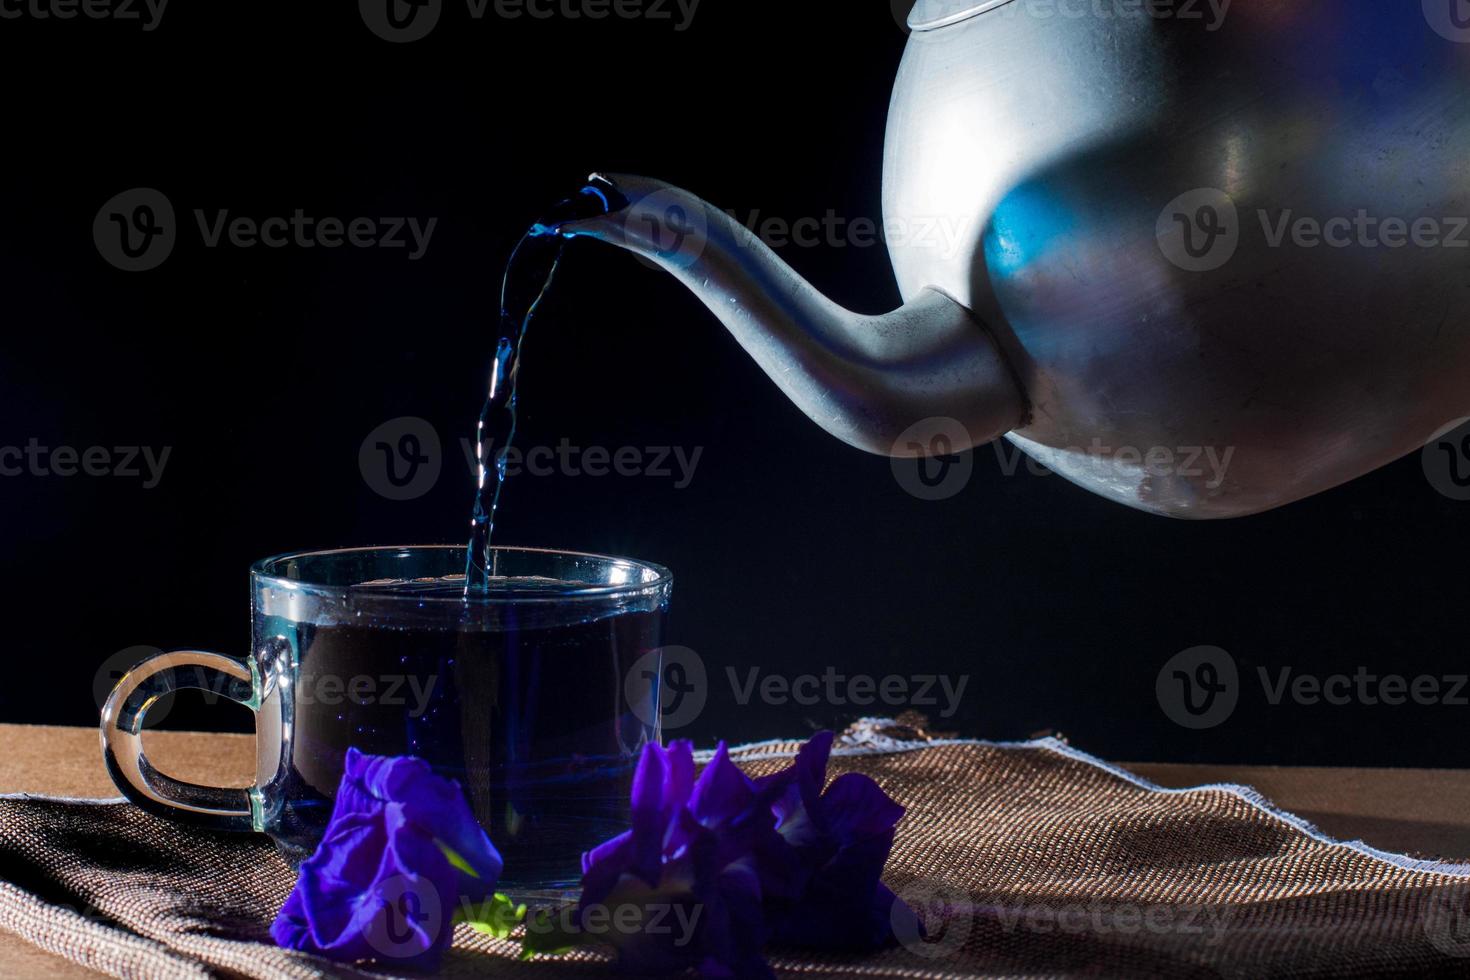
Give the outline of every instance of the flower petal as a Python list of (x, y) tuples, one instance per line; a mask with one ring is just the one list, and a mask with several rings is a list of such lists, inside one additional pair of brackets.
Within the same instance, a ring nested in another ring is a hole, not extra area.
[(503, 860), (472, 812), (461, 788), (455, 781), (438, 776), (424, 760), (412, 757), (401, 757), (386, 761), (375, 774), (378, 778), (376, 785), (382, 799), (394, 801), (402, 807), (406, 819), (428, 837), (436, 839), (472, 871), (458, 871), (461, 892), (477, 902), (492, 895), (503, 868)]
[(476, 821), (458, 784), (435, 774), (425, 761), (411, 757), (373, 757), (348, 749), (331, 820), (316, 852), (302, 864), (296, 885), (270, 930), (277, 943), (343, 961), (370, 960), (433, 969), (452, 940), (452, 919), (461, 897), (477, 903), (492, 895), (503, 865), (500, 856)]
[(713, 829), (732, 824), (749, 809), (756, 796), (755, 785), (729, 759), (726, 745), (721, 741), (713, 758), (700, 775), (691, 795), (689, 807), (695, 819), (705, 826)]
[(822, 814), (822, 821), (830, 834), (840, 842), (852, 842), (891, 831), (903, 817), (905, 809), (885, 793), (877, 783), (865, 774), (847, 773), (838, 777), (821, 797), (819, 808)]

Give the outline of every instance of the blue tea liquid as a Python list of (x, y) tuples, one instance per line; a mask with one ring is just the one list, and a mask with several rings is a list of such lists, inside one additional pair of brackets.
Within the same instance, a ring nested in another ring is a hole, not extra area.
[(522, 348), (530, 323), (554, 279), (566, 242), (558, 233), (562, 224), (619, 210), (626, 202), (611, 185), (596, 178), (576, 196), (562, 202), (540, 221), (534, 223), (519, 242), (507, 264), (502, 283), (498, 340), (489, 379), (488, 390), (476, 430), (477, 480), (464, 585), (466, 595), (487, 590), (494, 573), (491, 543), (496, 513), (505, 477), (507, 455), (512, 446), (516, 429), (517, 388)]
[[(404, 627), (389, 623), (313, 624), (268, 617), (258, 631), (287, 636), (299, 653), (299, 669), (285, 717), (293, 729), (292, 757), (265, 794), (283, 802), (270, 830), (290, 857), (303, 857), (314, 849), (326, 826), (348, 747), (374, 755), (415, 755), (460, 783), (475, 814), (505, 859), (504, 887), (521, 890), (568, 888), (579, 882), (581, 853), (626, 830), (632, 769), (643, 744), (656, 739), (656, 689), (635, 695), (641, 703), (630, 702), (624, 681), (634, 661), (661, 642), (664, 610), (614, 612), (590, 621), (546, 622), (546, 607), (529, 604), (524, 613), (510, 607), (492, 629)], [(494, 592), (556, 590), (560, 586), (539, 579), (492, 581)], [(425, 594), (461, 597), (461, 583), (406, 587)]]
[[(474, 812), (505, 859), (504, 887), (524, 891), (569, 888), (579, 883), (581, 854), (626, 829), (633, 766), (643, 745), (657, 738), (657, 686), (628, 697), (624, 682), (634, 661), (660, 644), (665, 610), (619, 607), (579, 620), (568, 611), (578, 604), (559, 602), (569, 583), (498, 576), (491, 541), (509, 451), (515, 435), (518, 380), (525, 334), (553, 280), (566, 243), (559, 233), (562, 224), (622, 209), (627, 203), (608, 183), (595, 181), (535, 223), (516, 246), (503, 277), (496, 351), (477, 431), (478, 476), (464, 579), (374, 583), (363, 588), (462, 602), (462, 621), (425, 626), (393, 621), (304, 623), (266, 616), (258, 626), (258, 644), (285, 635), (299, 654), (299, 670), (284, 720), (292, 728), (291, 753), (264, 794), (275, 809), (266, 817), (273, 835), (290, 857), (305, 857), (322, 837), (349, 746), (371, 755), (416, 755), (462, 785)], [(544, 592), (536, 602), (506, 603), (507, 595)], [(487, 601), (496, 602), (496, 614), (482, 616)]]

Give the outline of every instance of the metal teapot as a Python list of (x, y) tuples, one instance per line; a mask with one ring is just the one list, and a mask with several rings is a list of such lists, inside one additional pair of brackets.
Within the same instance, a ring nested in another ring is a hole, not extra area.
[[(919, 0), (891, 102), (882, 185), (886, 226), (944, 220), (968, 229), (958, 250), (914, 234), (888, 244), (905, 306), (888, 316), (855, 315), (819, 294), (741, 224), (687, 192), (644, 178), (608, 175), (629, 206), (562, 229), (637, 251), (681, 278), (714, 312), (785, 393), (822, 427), (856, 447), (887, 455), (926, 455), (939, 445), (959, 451), (1004, 435), (1036, 460), (1085, 488), (1137, 509), (1180, 518), (1225, 518), (1264, 511), (1344, 483), (1422, 446), (1448, 421), (1470, 413), (1470, 4), (1463, 0), (1149, 0)], [(1206, 450), (1228, 467), (1196, 465)]]

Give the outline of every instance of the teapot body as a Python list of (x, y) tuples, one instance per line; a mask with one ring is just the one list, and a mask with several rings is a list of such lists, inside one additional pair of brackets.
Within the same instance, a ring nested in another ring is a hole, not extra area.
[(1007, 437), (1037, 461), (1083, 486), (1132, 507), (1176, 517), (1232, 517), (1266, 510), (1343, 483), (1419, 448), (1449, 421), (1470, 414), (1470, 24), (1457, 39), (1454, 20), (1436, 24), (1427, 4), (1265, 0), (1248, 4), (1175, 3), (1172, 16), (1157, 5), (989, 0), (966, 11), (950, 0), (936, 23), (911, 34), (889, 111), (883, 202), (893, 264), (906, 300), (934, 287), (966, 306), (989, 328), (1030, 402), (1027, 419)]

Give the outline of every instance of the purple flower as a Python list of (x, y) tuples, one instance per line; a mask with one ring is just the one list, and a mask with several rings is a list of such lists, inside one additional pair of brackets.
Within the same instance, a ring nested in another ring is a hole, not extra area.
[(425, 761), (411, 757), (373, 757), (349, 748), (329, 825), (316, 852), (302, 863), (297, 883), (270, 929), (277, 944), (342, 961), (373, 960), (433, 970), (452, 939), (453, 914), (461, 899), (481, 904), (491, 898), (503, 861), (472, 814), (457, 783), (435, 775)]
[(802, 747), (793, 766), (757, 782), (760, 790), (780, 789), (774, 803), (779, 835), (795, 850), (802, 871), (794, 894), (769, 894), (766, 904), (774, 941), (799, 946), (864, 951), (880, 947), (892, 938), (895, 919), (906, 922), (906, 930), (919, 931), (915, 914), (879, 880), (894, 840), (895, 827), (905, 811), (870, 778), (857, 772), (841, 775), (823, 792), (833, 733), (821, 731)]
[(770, 933), (763, 911), (767, 896), (789, 894), (798, 870), (795, 853), (776, 831), (771, 802), (778, 787), (760, 788), (731, 763), (723, 743), (696, 782), (691, 743), (677, 740), (667, 751), (656, 745), (645, 746), (634, 777), (631, 829), (583, 856), (583, 891), (578, 908), (578, 929), (587, 936), (615, 946), (620, 968), (645, 975), (696, 968), (704, 977), (772, 977), (761, 953)]

